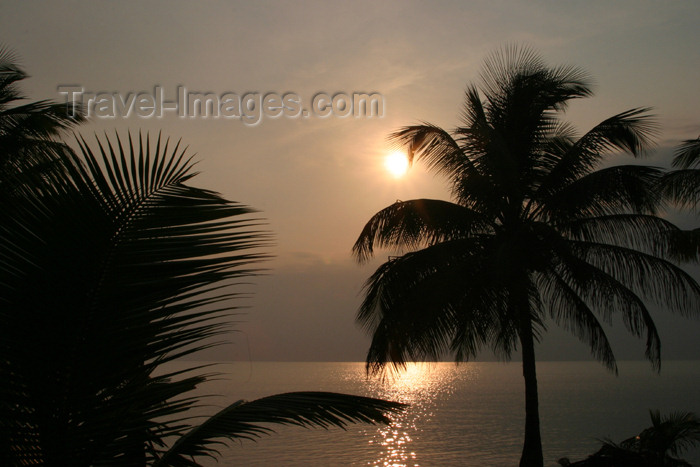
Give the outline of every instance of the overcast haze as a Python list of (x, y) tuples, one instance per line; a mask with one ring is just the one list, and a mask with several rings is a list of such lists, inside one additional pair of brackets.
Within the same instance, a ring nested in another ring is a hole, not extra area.
[[(363, 360), (369, 340), (353, 322), (363, 282), (379, 263), (357, 266), (349, 255), (358, 233), (373, 213), (398, 199), (422, 197), (449, 198), (444, 181), (427, 172), (419, 162), (401, 179), (393, 179), (383, 167), (387, 135), (401, 126), (425, 120), (449, 129), (457, 125), (465, 86), (476, 79), (485, 56), (506, 44), (526, 44), (539, 51), (549, 65), (572, 64), (582, 67), (594, 78), (596, 96), (573, 103), (566, 116), (582, 133), (606, 117), (633, 107), (653, 106), (662, 128), (654, 164), (668, 164), (669, 147), (700, 134), (700, 2), (593, 1), (475, 2), (220, 2), (43, 2), (5, 2), (0, 17), (0, 42), (16, 51), (31, 78), (23, 82), (23, 91), (32, 99), (63, 99), (56, 87), (75, 84), (94, 92), (149, 92), (159, 85), (168, 98), (174, 98), (178, 86), (213, 94), (258, 92), (297, 93), (306, 104), (317, 92), (377, 92), (385, 98), (383, 118), (263, 118), (258, 126), (248, 126), (237, 120), (177, 117), (94, 119), (79, 129), (85, 137), (104, 130), (159, 132), (185, 142), (198, 157), (200, 174), (191, 182), (261, 210), (276, 238), (269, 276), (256, 279), (255, 296), (239, 327), (245, 334), (232, 335), (233, 343), (207, 358), (269, 360)], [(700, 358), (699, 323), (676, 317), (659, 317), (663, 358)], [(538, 352), (540, 359), (589, 358), (586, 347), (552, 326)], [(643, 358), (643, 343), (625, 336), (612, 342), (618, 358)], [(697, 225), (700, 220), (685, 218), (686, 227)], [(379, 252), (379, 261), (391, 252)]]

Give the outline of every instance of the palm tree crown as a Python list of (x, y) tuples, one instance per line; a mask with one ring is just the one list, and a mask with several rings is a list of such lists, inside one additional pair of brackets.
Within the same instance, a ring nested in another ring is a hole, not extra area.
[(672, 412), (667, 415), (663, 415), (657, 410), (649, 410), (652, 426), (645, 429), (637, 435), (618, 443), (605, 439), (601, 449), (584, 460), (572, 463), (566, 457), (559, 460), (560, 465), (575, 467), (690, 467), (691, 464), (677, 457), (688, 449), (700, 445), (700, 420), (693, 412)]
[(198, 425), (193, 425), (193, 410), (203, 405), (191, 392), (215, 373), (201, 364), (163, 370), (163, 365), (217, 344), (232, 330), (241, 281), (255, 273), (270, 239), (248, 207), (225, 199), (216, 193), (190, 185), (193, 163), (179, 143), (144, 137), (97, 140), (96, 151), (80, 138), (80, 155), (68, 150), (60, 160), (67, 177), (38, 179), (32, 187), (12, 194), (11, 203), (1, 203), (4, 215), (0, 221), (0, 363), (0, 457), (2, 465), (200, 465), (195, 457), (217, 457), (216, 447), (229, 440), (255, 437), (272, 432), (264, 423), (327, 427), (359, 422), (389, 422), (387, 414), (401, 409), (402, 404), (343, 394), (312, 392), (280, 394), (249, 402), (237, 401)]
[(363, 229), (352, 251), (360, 262), (367, 260), (377, 246), (400, 249), (405, 253), (382, 264), (366, 283), (366, 295), (356, 318), (373, 336), (367, 358), (368, 371), (380, 371), (388, 361), (401, 366), (405, 361), (438, 359), (451, 352), (460, 361), (474, 356), (486, 345), (506, 360), (520, 347), (526, 386), (526, 434), (521, 465), (542, 465), (534, 347), (550, 319), (588, 343), (595, 357), (616, 372), (615, 357), (602, 325), (618, 313), (631, 333), (646, 339), (646, 356), (658, 367), (660, 360), (660, 340), (646, 303), (647, 299), (689, 314), (700, 295), (700, 287), (682, 270), (668, 261), (669, 248), (663, 238), (676, 227), (653, 214), (660, 200), (654, 186), (661, 174), (658, 169), (639, 165), (602, 166), (608, 151), (626, 151), (636, 156), (643, 153), (656, 129), (647, 109), (632, 109), (608, 118), (577, 139), (572, 126), (558, 119), (570, 100), (592, 95), (586, 74), (574, 67), (548, 68), (534, 51), (512, 47), (491, 56), (486, 62), (480, 84), (468, 86), (461, 125), (451, 133), (428, 123), (406, 127), (391, 135), (392, 140), (408, 148), (409, 161), (422, 160), (432, 171), (447, 177), (455, 202), (427, 199), (399, 201), (375, 214)]

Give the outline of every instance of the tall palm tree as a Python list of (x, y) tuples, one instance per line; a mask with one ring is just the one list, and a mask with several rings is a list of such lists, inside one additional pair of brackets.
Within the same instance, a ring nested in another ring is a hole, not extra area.
[(487, 345), (505, 360), (520, 349), (525, 385), (525, 437), (520, 466), (542, 466), (535, 356), (535, 344), (544, 332), (549, 318), (588, 344), (594, 356), (616, 373), (616, 361), (603, 326), (619, 314), (630, 333), (646, 339), (646, 355), (657, 368), (660, 363), (660, 341), (646, 299), (688, 313), (700, 297), (700, 288), (691, 277), (668, 260), (669, 248), (661, 239), (676, 227), (653, 214), (660, 198), (653, 187), (661, 172), (654, 168), (636, 165), (602, 166), (606, 152), (617, 149), (640, 155), (656, 129), (646, 109), (633, 109), (608, 118), (577, 139), (572, 127), (558, 119), (570, 100), (592, 95), (586, 75), (576, 67), (547, 67), (537, 54), (526, 48), (509, 47), (487, 58), (479, 85), (468, 86), (461, 125), (451, 133), (431, 124), (404, 127), (390, 137), (408, 149), (409, 161), (423, 160), (431, 171), (447, 177), (455, 202), (430, 199), (398, 201), (375, 214), (365, 225), (352, 252), (360, 263), (371, 257), (375, 247), (391, 247), (403, 254), (382, 264), (368, 280), (357, 320), (373, 335), (366, 363), (369, 372), (381, 371), (389, 361), (400, 368), (406, 361), (439, 359), (451, 352), (457, 361), (471, 358)]
[(218, 344), (230, 330), (242, 281), (256, 273), (270, 239), (249, 207), (225, 199), (216, 193), (189, 185), (194, 164), (180, 145), (144, 137), (98, 139), (95, 148), (78, 139), (79, 152), (65, 151), (58, 154), (65, 177), (40, 177), (2, 202), (0, 225), (0, 465), (198, 465), (197, 457), (217, 455), (216, 448), (228, 440), (256, 437), (271, 432), (266, 423), (327, 427), (355, 422), (389, 422), (387, 415), (400, 409), (402, 405), (380, 400), (333, 393), (294, 393), (272, 396), (249, 402), (237, 401), (199, 425), (193, 424), (192, 411), (199, 415), (201, 402), (190, 392), (210, 377), (213, 369), (202, 366), (167, 371), (162, 365)]

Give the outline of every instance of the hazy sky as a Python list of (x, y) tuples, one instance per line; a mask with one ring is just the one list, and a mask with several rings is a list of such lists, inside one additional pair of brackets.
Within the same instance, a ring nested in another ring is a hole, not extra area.
[[(633, 107), (652, 106), (663, 126), (656, 163), (667, 163), (668, 147), (700, 134), (700, 3), (693, 1), (551, 1), (335, 2), (191, 2), (185, 1), (111, 2), (104, 1), (4, 2), (0, 16), (0, 42), (15, 50), (31, 76), (22, 89), (33, 99), (63, 99), (56, 87), (76, 84), (87, 91), (129, 94), (161, 88), (166, 99), (174, 100), (179, 85), (192, 92), (297, 94), (305, 107), (316, 93), (376, 92), (384, 96), (383, 118), (264, 118), (254, 127), (235, 119), (181, 118), (171, 111), (162, 118), (95, 118), (79, 130), (85, 137), (104, 130), (147, 130), (182, 139), (198, 156), (201, 173), (192, 182), (261, 210), (276, 238), (270, 275), (256, 280), (256, 295), (239, 327), (245, 333), (232, 336), (235, 344), (219, 350), (212, 358), (271, 360), (363, 360), (369, 340), (353, 322), (363, 282), (379, 263), (362, 266), (353, 263), (349, 252), (362, 227), (373, 213), (398, 199), (449, 197), (443, 180), (436, 179), (419, 163), (402, 179), (393, 179), (382, 166), (389, 149), (385, 137), (401, 126), (425, 120), (450, 129), (457, 124), (466, 84), (476, 79), (484, 57), (505, 44), (527, 44), (538, 50), (549, 65), (576, 64), (594, 77), (596, 96), (572, 104), (566, 116), (582, 133), (604, 118)], [(700, 358), (700, 323), (660, 317), (664, 358)], [(586, 347), (552, 327), (539, 351), (540, 358), (588, 358)], [(613, 343), (619, 358), (643, 358), (643, 344), (623, 337)]]

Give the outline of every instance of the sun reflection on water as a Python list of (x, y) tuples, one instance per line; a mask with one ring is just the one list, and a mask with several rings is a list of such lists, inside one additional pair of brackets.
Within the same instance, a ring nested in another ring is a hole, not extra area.
[(394, 417), (394, 422), (389, 426), (381, 426), (366, 430), (369, 444), (381, 446), (376, 461), (366, 463), (374, 466), (397, 467), (417, 467), (421, 465), (419, 457), (413, 448), (413, 441), (421, 436), (422, 426), (434, 416), (440, 400), (450, 396), (455, 389), (456, 381), (464, 367), (458, 368), (451, 364), (409, 363), (405, 369), (397, 373), (391, 373), (381, 380), (376, 380), (371, 383), (379, 397), (409, 404), (409, 408), (405, 412)]

